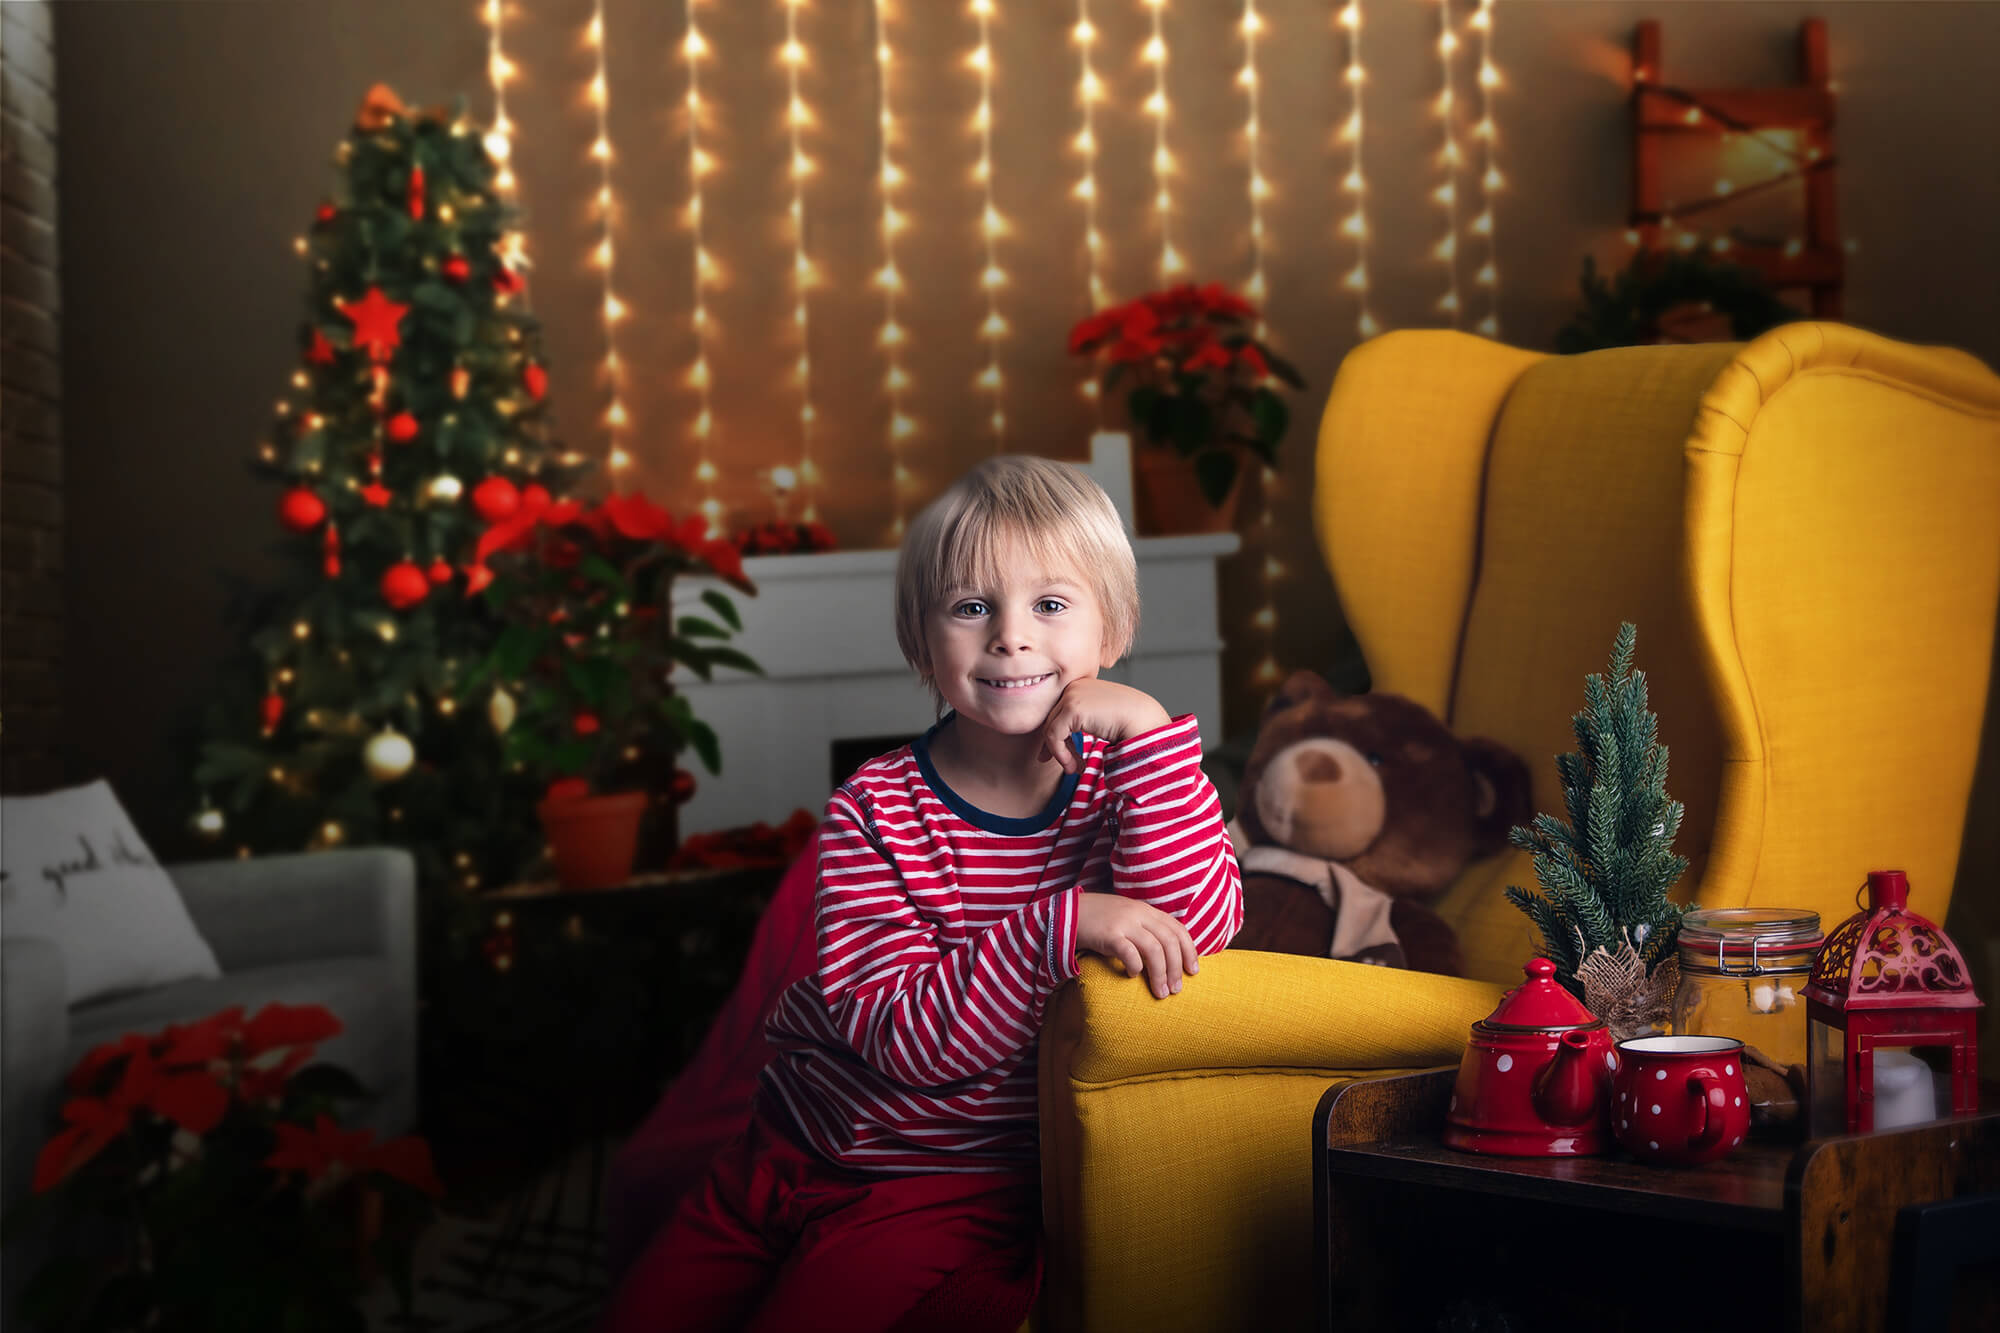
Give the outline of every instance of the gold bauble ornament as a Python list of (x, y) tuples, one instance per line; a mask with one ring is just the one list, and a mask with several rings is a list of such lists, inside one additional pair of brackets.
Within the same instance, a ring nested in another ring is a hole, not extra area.
[(489, 700), (487, 713), (489, 721), (497, 733), (504, 734), (514, 722), (518, 711), (515, 699), (503, 689), (497, 687)]
[(371, 779), (377, 782), (393, 781), (405, 775), (413, 765), (416, 756), (411, 740), (386, 725), (383, 730), (368, 741), (363, 752), (364, 765)]

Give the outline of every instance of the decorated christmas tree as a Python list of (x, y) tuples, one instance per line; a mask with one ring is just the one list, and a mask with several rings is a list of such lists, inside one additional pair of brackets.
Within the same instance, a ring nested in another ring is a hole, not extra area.
[(528, 780), (504, 767), (499, 733), (511, 722), (512, 700), (490, 687), (475, 699), (457, 686), (488, 653), (502, 627), (468, 579), (479, 534), (521, 507), (565, 495), (579, 470), (549, 437), (539, 326), (523, 307), (522, 263), (481, 134), (445, 110), (408, 108), (378, 85), (337, 152), (342, 182), (301, 244), (309, 261), (307, 312), (298, 330), (299, 367), (253, 468), (278, 486), (275, 509), (282, 573), (233, 609), (242, 649), (224, 669), (203, 728), (194, 829), (226, 850), (261, 853), (366, 843), (402, 844), (417, 854), (425, 883), (469, 889), (513, 877), (540, 848)]
[(1541, 894), (1509, 885), (1506, 897), (1526, 912), (1541, 933), (1543, 953), (1557, 965), (1558, 979), (1616, 1029), (1635, 1031), (1650, 1025), (1671, 999), (1677, 972), (1675, 945), (1684, 909), (1667, 897), (1690, 863), (1671, 849), (1684, 809), (1665, 792), (1669, 750), (1657, 740), (1657, 718), (1649, 711), (1645, 674), (1632, 669), (1637, 628), (1626, 622), (1616, 636), (1608, 677), (1592, 674), (1585, 679), (1586, 706), (1571, 722), (1580, 749), (1556, 757), (1568, 821), (1546, 813), (1510, 831), (1512, 845), (1531, 852)]

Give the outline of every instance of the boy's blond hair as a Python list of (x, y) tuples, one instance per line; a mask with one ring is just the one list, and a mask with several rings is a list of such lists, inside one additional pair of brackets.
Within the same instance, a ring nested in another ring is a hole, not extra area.
[(1129, 651), (1138, 627), (1139, 605), (1135, 556), (1121, 520), (1109, 497), (1094, 480), (1070, 464), (1024, 455), (1000, 455), (980, 463), (919, 513), (909, 526), (896, 564), (895, 619), (898, 644), (905, 657), (942, 708), (925, 633), (925, 617), (956, 586), (991, 584), (998, 575), (999, 552), (1006, 537), (1018, 537), (1044, 573), (1073, 571), (1090, 585), (1104, 618), (1105, 644), (1122, 657)]

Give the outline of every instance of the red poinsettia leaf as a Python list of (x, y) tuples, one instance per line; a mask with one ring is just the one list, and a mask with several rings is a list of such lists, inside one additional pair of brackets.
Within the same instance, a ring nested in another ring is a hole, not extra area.
[(163, 1077), (161, 1068), (149, 1050), (142, 1049), (133, 1053), (127, 1063), (117, 1086), (108, 1099), (112, 1107), (122, 1112), (146, 1105)]
[(444, 1188), (436, 1173), (427, 1141), (417, 1136), (406, 1136), (385, 1142), (368, 1151), (363, 1157), (362, 1166), (415, 1188), (434, 1198), (443, 1196)]
[(493, 582), (495, 576), (490, 568), (483, 563), (470, 566), (465, 571), (467, 577), (466, 592), (469, 597), (478, 594)]
[(1152, 305), (1143, 301), (1133, 303), (1121, 308), (1119, 312), (1119, 330), (1122, 338), (1128, 340), (1141, 338), (1157, 330), (1161, 323), (1160, 314)]
[(1237, 349), (1236, 358), (1251, 369), (1253, 374), (1263, 376), (1269, 374), (1269, 367), (1261, 351), (1253, 344), (1246, 343)]
[(1087, 317), (1076, 324), (1069, 334), (1069, 351), (1074, 354), (1087, 350), (1107, 336), (1120, 325), (1123, 307), (1112, 307)]
[(302, 1126), (281, 1119), (273, 1127), (277, 1145), (262, 1164), (275, 1171), (295, 1170), (303, 1172), (309, 1180), (317, 1180), (330, 1164), (313, 1132)]
[(675, 529), (674, 521), (667, 511), (640, 493), (608, 496), (600, 505), (600, 511), (619, 534), (631, 539), (645, 541), (662, 541), (670, 539)]
[(741, 553), (728, 541), (704, 542), (699, 549), (700, 555), (721, 578), (747, 591), (755, 591), (743, 570)]
[(166, 1030), (164, 1048), (159, 1058), (162, 1066), (171, 1069), (207, 1065), (226, 1056), (233, 1042), (241, 1034), (244, 1012), (242, 1006), (232, 1006), (195, 1023), (170, 1027)]
[(77, 1125), (58, 1132), (46, 1142), (37, 1157), (32, 1184), (33, 1193), (42, 1193), (54, 1187), (93, 1157), (111, 1141), (111, 1137), (95, 1134), (88, 1127)]
[(583, 504), (574, 500), (553, 501), (539, 511), (539, 521), (546, 526), (559, 527), (577, 520), (583, 512)]
[(65, 1081), (70, 1090), (79, 1092), (95, 1086), (99, 1078), (113, 1062), (149, 1049), (150, 1039), (142, 1034), (128, 1034), (116, 1040), (94, 1047), (76, 1064)]
[(673, 536), (674, 543), (684, 549), (692, 550), (705, 540), (708, 526), (706, 519), (699, 514), (690, 514), (680, 522)]
[(474, 561), (475, 566), (483, 566), (490, 557), (497, 552), (514, 549), (523, 543), (536, 526), (541, 509), (528, 508), (525, 503), (515, 513), (489, 527), (479, 538), (475, 548)]
[(1197, 373), (1210, 367), (1227, 368), (1231, 363), (1231, 356), (1228, 350), (1218, 343), (1212, 341), (1205, 344), (1182, 363), (1182, 370), (1192, 373)]
[(244, 1054), (247, 1059), (254, 1059), (265, 1052), (288, 1046), (312, 1045), (337, 1035), (344, 1029), (340, 1020), (322, 1005), (291, 1005), (273, 1003), (263, 1007), (249, 1021), (244, 1030)]
[(203, 1135), (216, 1127), (224, 1117), (230, 1101), (230, 1091), (213, 1075), (204, 1071), (166, 1076), (154, 1087), (147, 1103), (154, 1112), (193, 1133)]

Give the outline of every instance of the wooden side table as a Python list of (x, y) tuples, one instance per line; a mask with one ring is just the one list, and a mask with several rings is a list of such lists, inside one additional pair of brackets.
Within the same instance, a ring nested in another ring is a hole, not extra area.
[(1314, 1115), (1314, 1148), (1317, 1288), (1322, 1329), (1659, 1329), (1856, 1330), (1884, 1328), (1897, 1212), (1906, 1205), (2000, 1190), (2000, 1112), (1876, 1134), (1781, 1144), (1753, 1142), (1718, 1162), (1699, 1167), (1658, 1169), (1623, 1156), (1561, 1159), (1488, 1157), (1445, 1147), (1440, 1136), (1456, 1071), (1451, 1068), (1352, 1082), (1328, 1090)]

